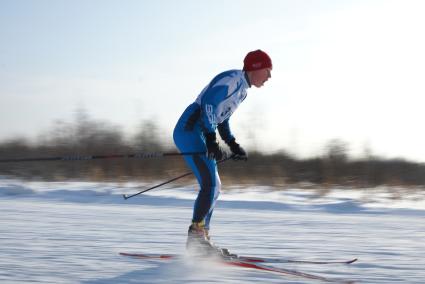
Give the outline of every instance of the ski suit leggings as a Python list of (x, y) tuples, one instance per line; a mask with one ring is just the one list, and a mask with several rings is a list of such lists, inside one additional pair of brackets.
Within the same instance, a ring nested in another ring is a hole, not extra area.
[[(204, 154), (196, 154), (194, 155), (185, 155), (184, 159), (195, 175), (200, 186), (200, 189), (194, 205), (194, 209), (193, 213), (192, 222), (205, 222), (205, 228), (208, 229), (215, 204), (220, 192), (221, 184), (217, 169), (217, 165), (215, 159), (210, 159)], [(193, 113), (196, 111), (196, 106), (192, 105), (188, 107), (179, 120), (174, 130), (173, 137), (176, 145), (180, 152), (206, 152), (207, 150), (204, 136), (199, 123), (194, 123), (188, 127), (188, 125), (191, 121), (190, 117), (193, 117)]]

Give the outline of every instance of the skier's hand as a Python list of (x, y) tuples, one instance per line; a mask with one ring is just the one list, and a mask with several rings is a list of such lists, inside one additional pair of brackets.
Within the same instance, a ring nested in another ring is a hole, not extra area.
[(214, 159), (217, 161), (218, 161), (222, 160), (224, 156), (224, 152), (223, 151), (219, 145), (216, 139), (216, 134), (214, 133), (209, 133), (205, 134), (207, 150), (207, 155), (209, 159)]
[(235, 142), (235, 139), (232, 139), (227, 143), (229, 146), (233, 154), (233, 159), (236, 160), (242, 160), (246, 161), (248, 158), (248, 156), (246, 152), (239, 144)]

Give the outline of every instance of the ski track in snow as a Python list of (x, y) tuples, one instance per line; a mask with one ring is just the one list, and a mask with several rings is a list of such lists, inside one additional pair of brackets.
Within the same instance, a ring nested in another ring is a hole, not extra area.
[[(128, 183), (122, 184), (74, 182), (53, 183), (0, 179), (0, 283), (82, 283), (86, 284), (139, 283), (321, 283), (316, 280), (310, 280), (235, 267), (225, 267), (209, 262), (194, 261), (188, 258), (165, 261), (152, 261), (120, 257), (119, 252), (169, 253), (184, 254), (187, 227), (191, 218), (193, 201), (196, 194), (194, 187), (158, 189), (147, 194), (124, 201), (120, 194), (138, 192), (137, 184)], [(267, 187), (237, 187), (222, 192), (212, 223), (212, 235), (215, 243), (241, 255), (310, 260), (341, 260), (357, 257), (359, 261), (350, 265), (319, 265), (286, 263), (272, 265), (337, 279), (353, 280), (357, 283), (423, 283), (425, 261), (423, 256), (425, 231), (423, 219), (425, 212), (424, 199), (420, 192), (411, 193), (402, 200), (393, 200), (387, 190), (375, 189), (368, 192), (356, 190), (333, 190), (325, 196), (318, 196), (315, 191), (296, 189), (277, 191)]]

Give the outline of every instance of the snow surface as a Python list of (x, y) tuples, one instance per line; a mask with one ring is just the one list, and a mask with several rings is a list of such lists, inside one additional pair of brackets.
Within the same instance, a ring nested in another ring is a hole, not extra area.
[[(196, 195), (195, 185), (182, 188), (163, 188), (126, 200), (122, 199), (121, 193), (136, 193), (138, 184), (124, 183), (120, 184), (75, 182), (29, 182), (0, 178), (0, 283), (83, 283), (87, 284), (138, 283), (321, 283), (316, 280), (311, 280), (235, 267), (226, 267), (208, 262), (194, 261), (186, 258), (169, 261), (152, 261), (133, 259), (121, 256), (118, 252), (161, 253), (184, 254), (187, 227), (191, 218), (193, 201)], [(425, 215), (425, 194), (418, 190), (406, 190), (401, 199), (397, 199), (399, 190), (384, 188), (361, 190), (332, 190), (321, 196), (317, 190), (295, 189), (278, 190), (268, 187), (234, 187), (223, 191), (216, 208), (211, 231), (215, 243), (241, 255), (272, 257), (303, 260), (342, 260), (357, 257), (359, 262), (348, 265), (272, 264), (278, 267), (293, 269), (337, 279), (353, 280), (357, 283), (424, 283), (425, 225), (423, 219)]]

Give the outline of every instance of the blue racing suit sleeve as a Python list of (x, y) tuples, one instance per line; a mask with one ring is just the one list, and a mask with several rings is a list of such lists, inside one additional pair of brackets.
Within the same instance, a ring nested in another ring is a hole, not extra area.
[(203, 95), (201, 103), (201, 123), (205, 132), (207, 133), (211, 133), (216, 131), (218, 125), (217, 120), (217, 107), (223, 98), (225, 98), (228, 92), (228, 86), (219, 86), (211, 88)]
[(234, 139), (234, 137), (231, 132), (229, 122), (229, 118), (218, 125), (218, 130), (221, 137), (227, 144), (232, 140)]

